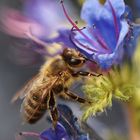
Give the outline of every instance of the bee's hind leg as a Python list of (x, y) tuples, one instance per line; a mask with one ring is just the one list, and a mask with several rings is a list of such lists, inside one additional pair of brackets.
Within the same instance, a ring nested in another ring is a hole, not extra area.
[(70, 98), (81, 103), (91, 103), (91, 102), (85, 99), (78, 96), (70, 91), (66, 88), (64, 93)]
[(58, 118), (58, 110), (57, 109), (55, 97), (53, 92), (50, 93), (49, 103), (49, 107), (51, 119), (54, 127), (55, 128), (57, 124)]

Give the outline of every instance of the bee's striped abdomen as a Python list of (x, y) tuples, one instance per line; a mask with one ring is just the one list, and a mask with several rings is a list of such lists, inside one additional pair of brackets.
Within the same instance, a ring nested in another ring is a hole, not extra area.
[(46, 103), (42, 101), (41, 103), (39, 95), (40, 94), (36, 95), (32, 95), (30, 94), (29, 96), (25, 98), (24, 104), (23, 108), (24, 106), (24, 113), (23, 115), (25, 116), (23, 116), (26, 122), (30, 123), (31, 124), (36, 123), (45, 113), (47, 109), (47, 103)]

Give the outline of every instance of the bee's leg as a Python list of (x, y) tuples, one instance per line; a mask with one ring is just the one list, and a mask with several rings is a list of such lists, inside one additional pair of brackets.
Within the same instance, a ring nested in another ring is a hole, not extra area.
[(65, 90), (65, 94), (72, 99), (81, 103), (91, 103), (91, 102), (85, 99), (78, 96), (70, 91), (66, 88)]
[(98, 77), (102, 75), (103, 74), (98, 74), (84, 71), (76, 71), (78, 72), (74, 72), (71, 74), (75, 77), (80, 76), (94, 76)]
[(53, 92), (50, 92), (49, 104), (49, 108), (51, 117), (53, 123), (54, 129), (56, 127), (58, 119), (58, 110), (57, 110), (55, 97)]

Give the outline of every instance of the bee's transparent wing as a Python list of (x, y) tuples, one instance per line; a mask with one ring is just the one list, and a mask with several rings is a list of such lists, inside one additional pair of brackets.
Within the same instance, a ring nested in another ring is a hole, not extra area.
[[(58, 76), (53, 76), (55, 77), (46, 77), (46, 81), (44, 81), (44, 83), (39, 86), (37, 87), (39, 88), (35, 88), (37, 89), (33, 91), (36, 96), (38, 94), (43, 96), (40, 96), (39, 100), (38, 98), (39, 101), (36, 107), (36, 109), (35, 107), (32, 113), (28, 119), (30, 120), (38, 110), (42, 104), (43, 101), (47, 94), (48, 96), (48, 98), (45, 100), (47, 100), (51, 97), (49, 97), (50, 95), (49, 94), (51, 91), (55, 83), (59, 80)], [(26, 99), (28, 98), (24, 98), (23, 103), (22, 103), (20, 111), (22, 116), (24, 116), (25, 111), (24, 108), (26, 103)], [(48, 107), (47, 102), (49, 101), (46, 101), (46, 111), (47, 109), (47, 105)], [(35, 81), (36, 79), (36, 78), (39, 76), (35, 77)], [(25, 121), (28, 122), (28, 120)], [(25, 94), (24, 96), (26, 96)], [(41, 89), (43, 90), (40, 90)], [(42, 93), (39, 93), (40, 92)]]
[(28, 80), (30, 81), (26, 83), (21, 90), (16, 93), (13, 97), (11, 101), (12, 103), (16, 101), (18, 98), (23, 99), (26, 95), (27, 94), (28, 94), (34, 82), (35, 80), (36, 82), (36, 78), (37, 79), (39, 75), (38, 74), (36, 75), (30, 80)]

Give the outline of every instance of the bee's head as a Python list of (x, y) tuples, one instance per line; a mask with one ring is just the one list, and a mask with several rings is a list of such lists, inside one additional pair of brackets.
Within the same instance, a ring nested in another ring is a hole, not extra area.
[(80, 52), (74, 49), (67, 48), (63, 50), (62, 56), (64, 60), (68, 65), (69, 63), (69, 66), (74, 67), (82, 67), (86, 61), (87, 59), (81, 54), (80, 53)]

